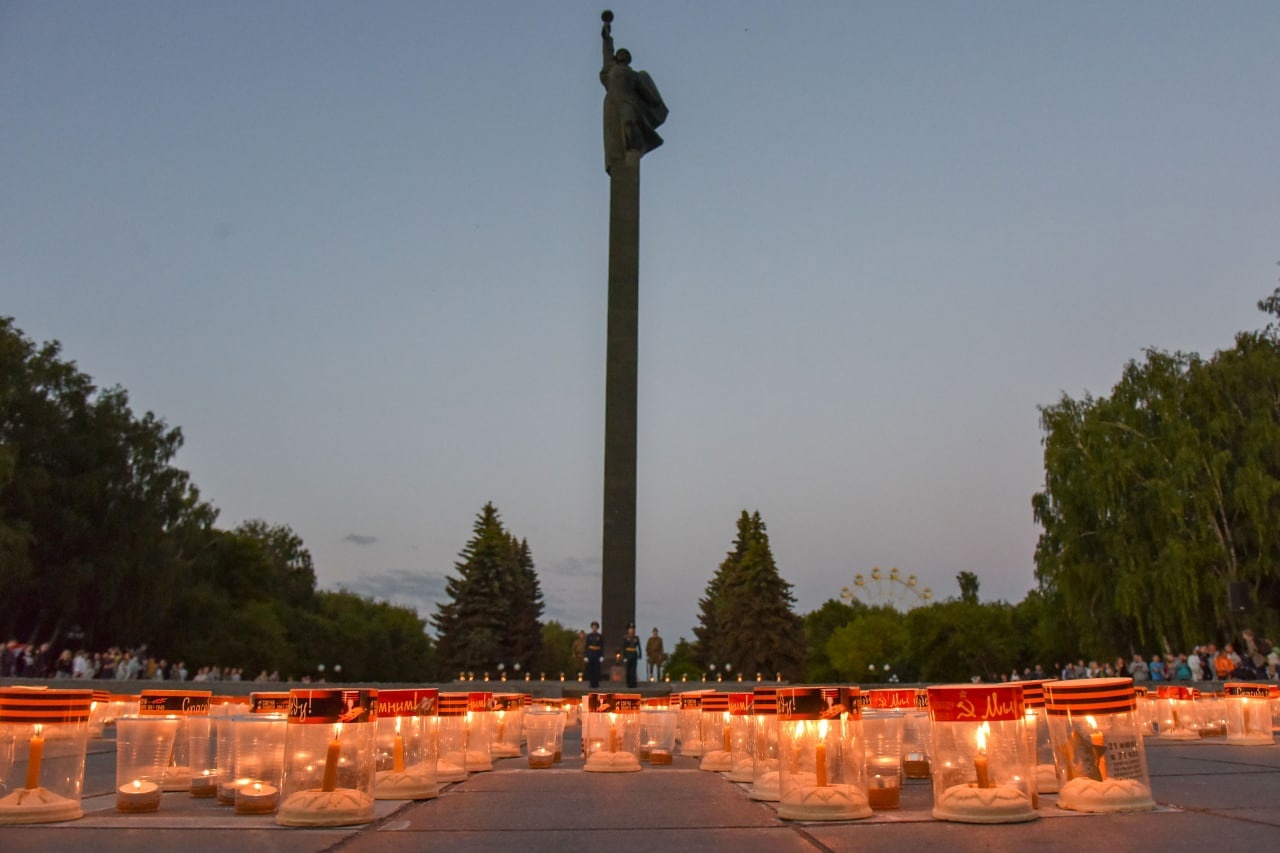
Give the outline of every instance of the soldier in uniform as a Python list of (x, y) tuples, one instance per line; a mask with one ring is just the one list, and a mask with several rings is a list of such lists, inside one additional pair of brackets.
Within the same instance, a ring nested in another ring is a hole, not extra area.
[(660, 680), (662, 674), (661, 670), (665, 659), (665, 652), (663, 642), (657, 627), (653, 627), (651, 638), (646, 641), (645, 654), (647, 661), (648, 677), (652, 681)]
[(633, 624), (629, 624), (622, 645), (622, 655), (625, 667), (626, 686), (634, 689), (637, 685), (637, 669), (640, 656), (640, 643)]
[(586, 658), (588, 679), (592, 688), (598, 688), (601, 677), (601, 667), (604, 647), (603, 638), (599, 631), (599, 625), (598, 621), (592, 621), (591, 630), (586, 637)]

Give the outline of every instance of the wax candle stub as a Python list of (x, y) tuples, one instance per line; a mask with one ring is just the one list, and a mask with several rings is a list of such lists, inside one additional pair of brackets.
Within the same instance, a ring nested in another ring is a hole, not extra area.
[(341, 750), (341, 743), (338, 737), (339, 731), (335, 729), (335, 737), (329, 741), (321, 786), (323, 792), (332, 792), (336, 789), (338, 764)]
[(815, 750), (815, 760), (816, 782), (816, 787), (825, 787), (828, 785), (827, 776), (826, 757), (827, 749), (825, 741), (826, 729), (826, 721), (822, 721), (819, 726), (818, 733), (818, 741)]
[(29, 758), (26, 772), (25, 785), (26, 789), (35, 789), (39, 787), (39, 778), (44, 746), (44, 738), (42, 734), (43, 725), (37, 724), (34, 728), (34, 732), (29, 741)]

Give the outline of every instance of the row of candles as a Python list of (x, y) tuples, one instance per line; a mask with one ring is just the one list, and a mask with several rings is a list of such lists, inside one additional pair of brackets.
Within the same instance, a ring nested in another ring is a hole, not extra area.
[(526, 755), (530, 769), (548, 769), (562, 759), (564, 728), (581, 717), (584, 771), (628, 772), (671, 763), (675, 753), (699, 759), (700, 767), (746, 784), (752, 798), (776, 802), (782, 818), (809, 820), (865, 818), (875, 809), (898, 808), (902, 779), (933, 779), (934, 817), (965, 822), (1010, 822), (1035, 819), (1040, 793), (1057, 793), (1060, 807), (1085, 811), (1133, 811), (1154, 808), (1145, 762), (1144, 736), (1183, 740), (1222, 734), (1230, 744), (1272, 743), (1272, 715), (1280, 709), (1280, 697), (1269, 685), (1229, 684), (1220, 698), (1169, 685), (1149, 694), (1123, 678), (859, 691), (856, 687), (760, 687), (745, 693), (693, 691), (645, 701), (637, 694), (591, 693), (578, 704), (534, 701), (528, 695), (414, 690), (330, 689), (251, 694), (248, 707), (203, 691), (145, 691), (136, 699), (76, 690), (0, 689), (0, 824), (72, 820), (80, 815), (86, 740), (114, 716), (117, 746), (117, 810), (135, 812), (159, 809), (164, 790), (211, 798), (244, 814), (273, 814), (282, 825), (343, 825), (372, 821), (374, 799), (427, 799), (438, 795), (441, 785), (493, 767), (492, 759)]

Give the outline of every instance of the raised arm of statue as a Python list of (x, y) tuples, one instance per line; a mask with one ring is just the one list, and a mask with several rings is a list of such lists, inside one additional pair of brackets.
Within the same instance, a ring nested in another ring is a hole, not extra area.
[(606, 171), (612, 173), (612, 166), (622, 160), (628, 151), (635, 152), (642, 156), (664, 142), (655, 130), (667, 119), (667, 108), (651, 77), (645, 72), (632, 70), (630, 52), (624, 48), (615, 52), (611, 32), (612, 12), (606, 11), (602, 15), (603, 62), (600, 77), (606, 91), (604, 101), (604, 142)]
[(602, 74), (611, 64), (615, 62), (614, 43), (611, 34), (611, 23), (606, 21), (603, 25), (601, 34), (602, 38), (603, 57), (602, 62)]

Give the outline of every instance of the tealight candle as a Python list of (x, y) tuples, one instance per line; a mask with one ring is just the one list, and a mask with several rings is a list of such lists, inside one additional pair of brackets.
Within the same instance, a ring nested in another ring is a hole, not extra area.
[(211, 771), (206, 769), (199, 774), (191, 776), (190, 785), (190, 796), (197, 798), (206, 798), (215, 797), (217, 793), (217, 783), (215, 777), (211, 775)]
[(237, 814), (266, 814), (276, 811), (279, 799), (279, 791), (275, 786), (261, 782), (254, 782), (237, 789), (235, 807)]
[(161, 802), (161, 791), (159, 785), (150, 781), (136, 779), (119, 787), (117, 791), (116, 805), (119, 811), (131, 813), (138, 813), (158, 810)]
[(528, 760), (528, 764), (531, 769), (547, 769), (552, 767), (554, 763), (554, 753), (548, 750), (544, 747), (537, 747), (529, 753)]

